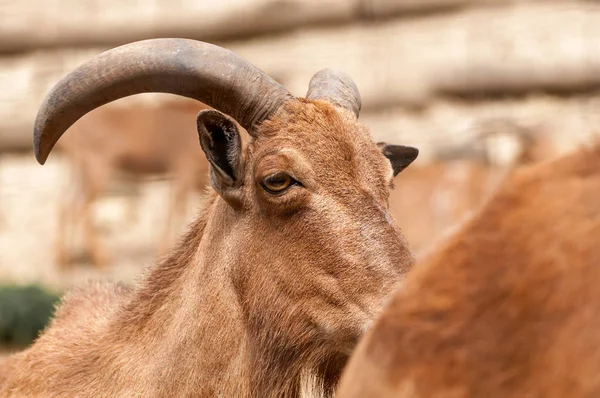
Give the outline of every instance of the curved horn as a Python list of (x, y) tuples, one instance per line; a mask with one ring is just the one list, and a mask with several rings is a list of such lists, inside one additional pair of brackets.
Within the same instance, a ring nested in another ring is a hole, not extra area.
[(57, 83), (47, 95), (37, 114), (34, 130), (34, 143), (35, 155), (39, 163), (44, 164), (55, 143), (68, 128), (86, 113), (109, 102), (131, 95), (148, 92), (172, 93), (198, 100), (231, 116), (249, 131), (276, 111), (284, 101), (293, 98), (288, 91), (260, 70), (230, 51), (214, 45), (189, 39), (150, 39), (127, 44), (105, 52), (78, 67)]
[(350, 76), (341, 71), (327, 68), (316, 73), (312, 78), (309, 84), (309, 89), (306, 98), (313, 100), (324, 100), (329, 102), (334, 105), (344, 108), (354, 113), (358, 118), (361, 107), (361, 101), (360, 94), (356, 85)]

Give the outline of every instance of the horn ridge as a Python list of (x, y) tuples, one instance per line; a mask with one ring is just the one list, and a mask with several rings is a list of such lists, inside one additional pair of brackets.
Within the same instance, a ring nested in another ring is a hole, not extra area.
[(359, 91), (356, 85), (350, 76), (339, 70), (327, 68), (319, 71), (311, 78), (306, 98), (313, 100), (324, 100), (334, 105), (348, 110), (353, 113), (358, 118), (361, 107), (361, 99)]
[(211, 44), (189, 39), (164, 38), (138, 41), (120, 46), (100, 54), (76, 68), (56, 84), (46, 96), (38, 112), (34, 127), (34, 148), (37, 161), (43, 164), (57, 141), (70, 126), (91, 110), (115, 100), (132, 95), (149, 92), (169, 93), (195, 99), (229, 115), (250, 132), (261, 122), (270, 116), (285, 102), (294, 98), (286, 89), (259, 69), (229, 50)]

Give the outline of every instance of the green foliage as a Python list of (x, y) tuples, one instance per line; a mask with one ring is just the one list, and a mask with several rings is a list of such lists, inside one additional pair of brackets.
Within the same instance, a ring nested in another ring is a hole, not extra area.
[(23, 347), (29, 345), (45, 327), (54, 312), (54, 307), (59, 299), (58, 295), (47, 291), (37, 286), (32, 285), (30, 286), (0, 286), (0, 344), (3, 344)]

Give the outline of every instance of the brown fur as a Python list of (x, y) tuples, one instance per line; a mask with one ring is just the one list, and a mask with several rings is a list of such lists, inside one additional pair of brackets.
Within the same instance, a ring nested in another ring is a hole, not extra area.
[(436, 162), (431, 164), (421, 165), (416, 164), (398, 177), (396, 184), (400, 185), (402, 189), (392, 191), (390, 198), (390, 211), (403, 226), (403, 231), (411, 246), (418, 254), (436, 245), (440, 237), (450, 228), (457, 224), (468, 214), (477, 208), (491, 192), (501, 177), (501, 170), (489, 167), (471, 159), (461, 159), (448, 162)]
[(165, 254), (171, 246), (176, 226), (180, 224), (189, 195), (195, 190), (203, 189), (208, 181), (208, 164), (199, 146), (194, 120), (199, 111), (209, 108), (195, 100), (163, 101), (161, 106), (146, 104), (133, 104), (117, 106), (111, 104), (94, 110), (74, 124), (59, 142), (59, 147), (69, 160), (74, 176), (72, 185), (62, 201), (59, 216), (56, 248), (58, 265), (64, 268), (71, 265), (69, 237), (76, 221), (82, 222), (85, 250), (95, 266), (105, 266), (110, 258), (99, 242), (98, 232), (93, 224), (91, 207), (101, 194), (106, 194), (111, 181), (119, 171), (120, 177), (129, 177), (130, 182), (140, 182), (144, 176), (162, 175), (172, 179), (173, 191), (168, 210), (168, 216), (158, 247), (158, 255)]
[[(260, 397), (299, 397), (303, 379), (310, 378), (326, 397), (332, 394), (348, 356), (379, 310), (383, 300), (415, 260), (401, 232), (385, 210), (393, 172), (390, 163), (351, 113), (331, 106), (324, 102), (301, 100), (288, 103), (258, 128), (257, 137), (243, 152), (243, 183), (232, 193), (224, 194), (217, 185), (200, 216), (170, 257), (151, 269), (148, 275), (132, 290), (99, 286), (67, 295), (53, 322), (31, 348), (7, 360), (8, 375), (0, 390), (1, 396), (107, 396), (180, 397), (187, 396)], [(301, 179), (306, 188), (297, 187), (282, 197), (267, 196), (257, 182), (266, 172), (284, 169)]]
[[(454, 145), (438, 148), (431, 163), (423, 164), (418, 160), (399, 176), (396, 182), (402, 189), (392, 191), (390, 198), (390, 211), (403, 227), (403, 232), (418, 257), (423, 252), (435, 248), (441, 238), (457, 225), (467, 216), (484, 204), (510, 170), (525, 165), (549, 159), (557, 156), (557, 150), (551, 146), (548, 135), (543, 128), (529, 129), (517, 124), (514, 120), (507, 118), (485, 118), (476, 122), (474, 128), (474, 140), (464, 144)], [(496, 149), (488, 139), (499, 136), (516, 140), (518, 144), (514, 157), (502, 164), (493, 161), (491, 156)]]
[(415, 266), (382, 314), (359, 345), (347, 368), (338, 394), (339, 398), (364, 397), (600, 397), (600, 261), (600, 145), (555, 160), (523, 168), (509, 177), (490, 201), (441, 247)]

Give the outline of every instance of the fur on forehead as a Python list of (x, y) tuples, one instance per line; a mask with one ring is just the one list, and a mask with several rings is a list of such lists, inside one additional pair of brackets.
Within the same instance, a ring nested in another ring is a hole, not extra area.
[(297, 101), (289, 101), (280, 108), (276, 114), (261, 124), (258, 128), (258, 136), (268, 138), (279, 136), (281, 131), (285, 131), (292, 133), (291, 138), (296, 137), (301, 140), (315, 136), (316, 132), (323, 136), (332, 136), (337, 139), (341, 138), (340, 134), (348, 135), (347, 138), (351, 139), (356, 130), (364, 130), (351, 112), (341, 108), (335, 107), (325, 101), (319, 100), (308, 100), (300, 97)]
[[(327, 158), (332, 161), (353, 162), (359, 153), (362, 158), (370, 153), (381, 157), (380, 152), (366, 128), (358, 122), (352, 113), (344, 109), (335, 107), (325, 101), (315, 100), (309, 100), (301, 98), (297, 101), (291, 101), (287, 103), (272, 117), (260, 125), (257, 132), (256, 147), (269, 146), (291, 146), (308, 156), (312, 154), (320, 158)], [(303, 151), (304, 147), (311, 150)]]

